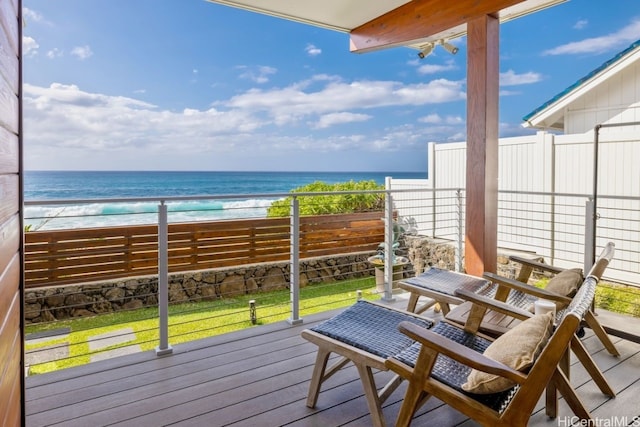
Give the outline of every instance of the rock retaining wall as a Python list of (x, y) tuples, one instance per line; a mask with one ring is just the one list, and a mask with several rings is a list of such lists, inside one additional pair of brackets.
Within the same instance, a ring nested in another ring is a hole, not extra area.
[[(29, 290), (25, 294), (25, 319), (27, 323), (46, 322), (77, 317), (82, 317), (122, 310), (131, 310), (143, 307), (157, 306), (158, 276), (144, 276), (122, 280)], [(239, 267), (170, 274), (168, 288), (169, 303), (175, 303), (219, 299), (288, 288), (290, 279), (289, 262), (250, 265)], [(366, 260), (373, 254), (368, 252), (329, 258), (308, 259), (301, 261), (299, 282), (301, 287), (316, 283), (366, 277), (373, 275), (373, 270)]]
[[(25, 319), (27, 323), (39, 323), (78, 317), (83, 317), (123, 310), (157, 306), (158, 276), (143, 276), (129, 279), (72, 286), (28, 290), (25, 294)], [(171, 274), (169, 278), (169, 303), (194, 301), (205, 301), (288, 288), (290, 277), (289, 262), (269, 264), (260, 264), (231, 268)], [(374, 276), (374, 270), (366, 259), (373, 254), (368, 252), (328, 258), (307, 259), (300, 262), (300, 287), (316, 283)], [(411, 262), (402, 274), (407, 276), (420, 273), (430, 266), (455, 270), (455, 250), (452, 242), (414, 236), (406, 240), (407, 247), (406, 254)], [(499, 256), (499, 274), (515, 277), (515, 266), (510, 265), (506, 256)]]

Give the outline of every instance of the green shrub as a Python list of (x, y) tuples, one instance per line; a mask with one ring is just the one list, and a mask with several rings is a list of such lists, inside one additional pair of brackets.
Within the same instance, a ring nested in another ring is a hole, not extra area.
[[(314, 196), (299, 196), (300, 215), (315, 215), (364, 212), (384, 209), (384, 193), (372, 193), (370, 194), (338, 194)], [(347, 182), (331, 184), (319, 181), (294, 189), (290, 193), (327, 192), (336, 192), (378, 190), (384, 189), (384, 185), (379, 185), (373, 180), (356, 182), (352, 180)], [(267, 217), (285, 217), (290, 215), (291, 196), (284, 199), (273, 202), (267, 211)]]

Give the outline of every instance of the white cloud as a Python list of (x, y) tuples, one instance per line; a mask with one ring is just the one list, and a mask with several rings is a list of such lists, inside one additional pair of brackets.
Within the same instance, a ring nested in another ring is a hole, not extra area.
[(418, 119), (418, 121), (422, 123), (435, 124), (441, 123), (443, 120), (441, 116), (435, 113), (434, 113)]
[(366, 121), (372, 118), (372, 116), (364, 114), (351, 113), (347, 112), (341, 112), (337, 113), (333, 113), (321, 115), (317, 123), (313, 127), (316, 129), (321, 129), (330, 127), (339, 124), (341, 124)]
[(305, 48), (306, 53), (310, 56), (317, 56), (321, 54), (322, 52), (322, 50), (314, 45), (312, 44), (308, 44)]
[(466, 137), (467, 137), (466, 133), (462, 132), (458, 132), (458, 133), (453, 134), (449, 137), (447, 139), (448, 142), (459, 142), (466, 141)]
[(588, 24), (588, 20), (584, 19), (580, 19), (582, 20), (579, 20), (574, 24), (573, 29), (578, 29), (576, 30), (584, 29)]
[(276, 123), (280, 125), (293, 122), (305, 116), (355, 109), (365, 109), (394, 106), (416, 106), (457, 101), (466, 99), (462, 81), (451, 81), (444, 79), (439, 79), (424, 83), (408, 85), (392, 81), (356, 81), (349, 83), (338, 81), (330, 81), (323, 87), (316, 91), (304, 91), (304, 85), (294, 84), (288, 87), (265, 90), (254, 89), (232, 98), (225, 104), (229, 107), (252, 111), (262, 111), (274, 118)]
[(523, 92), (516, 91), (506, 90), (500, 90), (499, 92), (499, 96), (512, 96), (519, 95)]
[(505, 138), (519, 136), (530, 135), (536, 132), (536, 129), (524, 128), (521, 123), (511, 123), (499, 122), (499, 131), (500, 137)]
[(48, 58), (52, 59), (63, 56), (63, 51), (57, 48), (52, 48), (54, 49), (49, 50), (46, 55)]
[(91, 48), (87, 45), (84, 46), (80, 46), (74, 47), (71, 51), (71, 55), (76, 56), (79, 60), (84, 60), (92, 56), (93, 54)]
[[(46, 88), (24, 83), (24, 105), (25, 163), (27, 168), (136, 168), (135, 161), (145, 160), (137, 168), (246, 168), (248, 157), (254, 158), (254, 167), (267, 158), (279, 162), (284, 157), (306, 153), (303, 157), (317, 161), (321, 153), (355, 150), (372, 153), (376, 152), (415, 150), (422, 153), (427, 140), (444, 140), (459, 130), (460, 118), (445, 117), (438, 126), (416, 126), (412, 123), (386, 129), (376, 125), (364, 134), (350, 131), (349, 123), (373, 120), (378, 113), (375, 108), (394, 106), (418, 106), (464, 99), (463, 82), (436, 80), (425, 84), (409, 85), (391, 81), (357, 81), (346, 83), (333, 76), (322, 75), (281, 89), (259, 90), (253, 89), (207, 109), (186, 108), (182, 111), (163, 110), (152, 104), (130, 97), (87, 92), (74, 85), (55, 83)], [(319, 132), (309, 135), (309, 123), (317, 129), (327, 129), (334, 125), (343, 124), (338, 133)], [(292, 126), (278, 127), (284, 123)], [(168, 157), (167, 152), (176, 153)]]
[(433, 64), (424, 64), (419, 66), (417, 70), (419, 74), (425, 75), (438, 73), (456, 69), (457, 68), (454, 61), (448, 61), (445, 65)]
[(630, 24), (613, 33), (604, 36), (589, 38), (580, 41), (564, 44), (548, 50), (544, 51), (542, 55), (586, 54), (598, 54), (608, 52), (614, 49), (618, 49), (625, 45), (640, 39), (640, 19), (634, 19)]
[(26, 7), (23, 7), (23, 17), (28, 25), (29, 22), (39, 22), (43, 21), (43, 16), (39, 13), (33, 10)]
[(277, 69), (272, 67), (266, 66), (260, 66), (256, 68), (250, 68), (246, 66), (239, 66), (235, 68), (245, 71), (238, 75), (239, 78), (249, 80), (259, 84), (266, 84), (269, 80), (269, 76), (277, 73)]
[(26, 56), (33, 56), (37, 55), (38, 51), (39, 45), (32, 37), (27, 36), (23, 36), (22, 41), (23, 50), (23, 54)]
[(86, 92), (74, 85), (66, 85), (55, 83), (47, 88), (24, 84), (25, 136), (30, 151), (45, 147), (74, 148), (80, 150), (106, 151), (133, 150), (147, 147), (153, 152), (160, 150), (171, 150), (176, 144), (181, 146), (211, 144), (230, 134), (240, 134), (254, 131), (262, 124), (241, 111), (222, 112), (212, 108), (204, 111), (189, 109), (179, 112), (160, 110), (152, 104), (131, 98), (119, 96), (111, 96)]
[(447, 116), (445, 121), (447, 124), (454, 125), (454, 124), (457, 125), (463, 124), (465, 123), (463, 118), (459, 116)]
[(503, 73), (500, 73), (500, 86), (512, 86), (517, 85), (530, 84), (538, 82), (542, 80), (542, 76), (538, 73), (530, 72), (519, 74), (512, 70), (509, 70)]
[(459, 116), (450, 116), (443, 117), (437, 114), (431, 114), (424, 117), (418, 119), (418, 121), (422, 123), (433, 124), (438, 124), (457, 125), (464, 124), (464, 119)]

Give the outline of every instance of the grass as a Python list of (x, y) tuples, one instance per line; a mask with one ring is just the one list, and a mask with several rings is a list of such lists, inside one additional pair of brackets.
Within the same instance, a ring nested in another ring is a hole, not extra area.
[[(53, 346), (68, 346), (69, 356), (62, 359), (30, 366), (30, 374), (39, 374), (89, 363), (93, 354), (138, 344), (143, 351), (155, 349), (159, 341), (157, 308), (145, 308), (136, 310), (116, 312), (99, 316), (54, 322), (49, 324), (25, 326), (26, 334), (64, 328), (70, 328), (69, 337), (49, 340), (44, 343), (26, 345), (26, 351)], [(169, 343), (173, 345), (231, 332), (254, 326), (250, 320), (249, 301), (256, 300), (257, 326), (285, 320), (290, 317), (289, 290), (284, 290), (213, 301), (206, 301), (171, 305), (169, 309)], [(375, 293), (375, 278), (362, 279), (314, 285), (301, 289), (300, 310), (301, 317), (315, 313), (348, 306), (356, 300), (356, 290), (362, 290), (362, 297), (371, 300), (379, 300), (379, 295)], [(596, 307), (640, 317), (640, 289), (601, 282), (596, 291)], [(131, 328), (135, 335), (135, 340), (93, 351), (89, 350), (89, 339), (97, 335), (114, 332), (126, 328)], [(535, 285), (544, 287), (547, 281), (543, 279)]]
[[(158, 308), (144, 308), (136, 310), (116, 312), (93, 317), (59, 321), (47, 324), (28, 325), (25, 329), (26, 334), (66, 328), (70, 329), (69, 335), (63, 338), (48, 340), (42, 343), (25, 345), (27, 351), (40, 349), (53, 346), (68, 346), (69, 353), (67, 357), (54, 361), (31, 365), (29, 374), (39, 374), (89, 363), (92, 355), (122, 347), (138, 345), (142, 351), (155, 349), (159, 342)], [(249, 300), (255, 300), (257, 318), (256, 325), (262, 325), (285, 320), (290, 317), (289, 290), (280, 290), (221, 300), (194, 302), (171, 305), (169, 309), (169, 343), (173, 345), (231, 332), (254, 326), (250, 320)], [(362, 297), (371, 300), (379, 300), (379, 295), (375, 293), (375, 278), (368, 278), (307, 286), (300, 291), (300, 317), (315, 313), (348, 306), (356, 300), (358, 290), (362, 290)], [(125, 328), (130, 328), (135, 333), (135, 340), (113, 345), (96, 351), (90, 351), (89, 339), (97, 335), (120, 331)]]
[(637, 317), (640, 317), (640, 289), (628, 286), (606, 283), (602, 283), (598, 285), (596, 292), (596, 307)]
[[(605, 282), (601, 282), (596, 286), (595, 307), (606, 310), (620, 313), (636, 317), (640, 317), (640, 289), (630, 286), (615, 284)], [(544, 278), (535, 283), (535, 286), (544, 288), (549, 279)]]

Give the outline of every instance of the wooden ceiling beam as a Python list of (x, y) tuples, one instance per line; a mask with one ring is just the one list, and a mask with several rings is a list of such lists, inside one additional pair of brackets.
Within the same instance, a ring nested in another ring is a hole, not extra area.
[(352, 30), (350, 34), (350, 48), (352, 52), (362, 53), (383, 48), (411, 44), (455, 27), (465, 24), (471, 20), (488, 15), (494, 15), (506, 8), (522, 2), (523, 0), (413, 0)]

